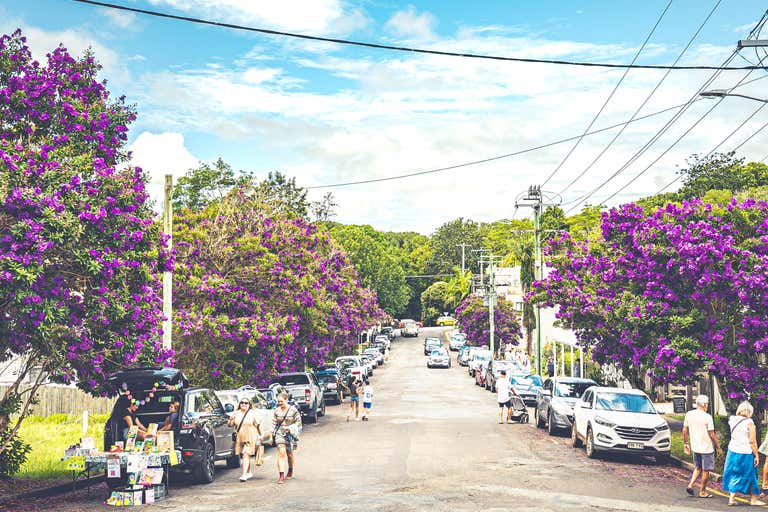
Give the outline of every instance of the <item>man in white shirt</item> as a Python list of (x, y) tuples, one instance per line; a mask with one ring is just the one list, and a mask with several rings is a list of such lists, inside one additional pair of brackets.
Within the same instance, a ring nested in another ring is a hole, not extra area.
[(499, 379), (496, 381), (495, 385), (497, 393), (497, 399), (499, 407), (499, 424), (503, 424), (504, 414), (504, 409), (506, 406), (507, 410), (506, 421), (509, 422), (509, 418), (511, 414), (511, 408), (510, 399), (512, 392), (511, 383), (506, 374), (506, 370), (501, 370)]
[(714, 468), (714, 460), (715, 450), (718, 454), (722, 453), (715, 431), (713, 419), (711, 415), (707, 413), (708, 399), (707, 395), (698, 395), (695, 400), (696, 408), (686, 413), (682, 432), (685, 454), (693, 453), (694, 471), (686, 491), (690, 495), (694, 495), (694, 485), (700, 477), (700, 488), (699, 497), (708, 498), (713, 496), (706, 491), (709, 474)]

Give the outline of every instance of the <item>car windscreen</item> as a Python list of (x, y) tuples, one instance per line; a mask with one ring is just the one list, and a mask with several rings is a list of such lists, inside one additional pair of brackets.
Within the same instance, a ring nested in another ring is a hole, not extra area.
[(237, 395), (232, 393), (219, 393), (221, 392), (215, 394), (223, 404), (229, 403), (233, 405), (237, 404), (239, 399)]
[(600, 393), (596, 395), (595, 408), (599, 410), (640, 413), (655, 414), (656, 412), (651, 402), (646, 396), (626, 393)]
[(557, 382), (555, 392), (555, 396), (566, 398), (580, 398), (588, 388), (596, 384), (592, 382)]
[(279, 376), (277, 380), (279, 383), (285, 386), (309, 384), (309, 378), (304, 374), (287, 375)]
[(317, 380), (320, 382), (336, 382), (337, 378), (337, 374), (324, 374), (322, 375), (317, 375)]
[(477, 353), (473, 356), (473, 360), (478, 361), (489, 361), (491, 357), (490, 354), (487, 354)]
[(343, 368), (348, 368), (353, 366), (357, 366), (357, 361), (353, 359), (340, 359), (335, 363), (339, 366)]
[(540, 377), (536, 375), (517, 375), (511, 377), (512, 384), (517, 385), (530, 387), (533, 386), (541, 386), (542, 382)]
[(437, 350), (433, 350), (430, 355), (433, 356), (443, 356), (447, 355), (447, 351), (446, 353), (445, 349), (439, 349)]
[(494, 360), (493, 363), (493, 367), (494, 371), (509, 370), (512, 368), (518, 366), (512, 361), (506, 361)]

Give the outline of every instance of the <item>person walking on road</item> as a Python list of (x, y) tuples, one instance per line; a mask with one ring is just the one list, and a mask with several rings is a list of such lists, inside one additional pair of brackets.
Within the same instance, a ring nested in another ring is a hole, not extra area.
[(298, 434), (301, 428), (301, 415), (298, 409), (294, 406), (288, 404), (289, 397), (287, 393), (279, 393), (277, 400), (277, 406), (274, 411), (273, 420), (273, 433), (274, 441), (278, 451), (277, 458), (277, 464), (279, 473), (278, 484), (283, 484), (285, 480), (292, 478), (295, 465), (295, 453), (297, 449), (298, 438)]
[(765, 505), (765, 503), (759, 500), (759, 487), (757, 475), (757, 468), (759, 464), (759, 456), (756, 437), (756, 428), (752, 418), (754, 410), (750, 403), (745, 401), (738, 406), (736, 415), (729, 417), (729, 425), (731, 433), (722, 481), (722, 489), (729, 493), (729, 505), (736, 505), (735, 497), (736, 493), (751, 494), (750, 505)]
[(710, 471), (714, 470), (715, 450), (718, 454), (722, 453), (715, 431), (713, 419), (711, 415), (707, 413), (708, 399), (707, 395), (698, 395), (695, 400), (696, 408), (686, 413), (682, 433), (685, 454), (693, 453), (694, 470), (686, 491), (689, 495), (694, 495), (694, 487), (697, 481), (700, 480), (700, 490), (698, 496), (702, 498), (712, 497), (706, 489)]
[(347, 423), (350, 419), (350, 416), (354, 413), (355, 420), (359, 418), (359, 406), (360, 382), (355, 376), (350, 376), (348, 380), (347, 389), (349, 390), (350, 398), (350, 408), (346, 419)]
[(762, 472), (762, 493), (764, 498), (767, 492), (768, 494), (768, 433), (766, 433), (766, 436), (757, 451), (765, 456), (766, 456), (765, 461), (763, 465)]
[(372, 406), (372, 402), (374, 391), (370, 383), (366, 378), (365, 385), (362, 390), (363, 408), (363, 412), (362, 421), (368, 421), (368, 417), (370, 413)]
[[(497, 399), (499, 407), (499, 424), (503, 423), (505, 418), (507, 423), (510, 423), (511, 409), (511, 405), (510, 401), (512, 389), (510, 380), (507, 377), (506, 370), (501, 370), (499, 379), (496, 383)], [(504, 412), (505, 406), (507, 410), (506, 418)]]
[(253, 477), (250, 468), (251, 468), (251, 457), (255, 455), (257, 446), (261, 444), (261, 430), (258, 416), (252, 408), (252, 404), (248, 398), (242, 398), (239, 403), (239, 408), (229, 420), (228, 425), (235, 426), (235, 454), (240, 455), (242, 472), (240, 479), (242, 483)]

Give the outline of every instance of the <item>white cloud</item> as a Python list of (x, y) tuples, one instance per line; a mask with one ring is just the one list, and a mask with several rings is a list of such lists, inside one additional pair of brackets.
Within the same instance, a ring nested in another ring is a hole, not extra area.
[(190, 153), (185, 145), (184, 136), (179, 133), (158, 133), (142, 132), (130, 146), (131, 156), (131, 164), (140, 167), (147, 173), (149, 178), (148, 189), (151, 198), (155, 200), (155, 205), (161, 205), (162, 201), (164, 182), (164, 175), (169, 174), (173, 175), (175, 181), (189, 170), (198, 166), (200, 160)]
[(341, 0), (283, 0), (275, 2), (248, 0), (149, 0), (152, 4), (166, 6), (188, 13), (194, 13), (211, 19), (222, 20), (243, 24), (256, 24), (265, 28), (307, 32), (317, 35), (321, 34), (350, 32), (359, 29), (367, 23), (367, 19), (361, 9), (346, 9)]
[(426, 40), (435, 38), (433, 30), (436, 23), (436, 20), (432, 14), (426, 11), (419, 14), (413, 6), (408, 6), (407, 9), (398, 11), (389, 19), (385, 25), (385, 29), (392, 33), (396, 36), (401, 38), (421, 40)]
[(131, 12), (111, 9), (103, 9), (102, 13), (106, 16), (110, 23), (122, 29), (127, 29), (138, 30), (138, 22), (136, 14)]

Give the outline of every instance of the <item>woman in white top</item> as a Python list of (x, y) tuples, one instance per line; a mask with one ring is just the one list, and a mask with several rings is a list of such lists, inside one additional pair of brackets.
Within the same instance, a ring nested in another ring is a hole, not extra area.
[(766, 505), (759, 499), (759, 487), (757, 475), (757, 469), (759, 462), (759, 457), (756, 438), (756, 426), (751, 418), (754, 412), (753, 408), (748, 402), (744, 401), (737, 408), (736, 415), (729, 418), (729, 424), (731, 435), (722, 481), (723, 490), (730, 492), (728, 505), (736, 505), (735, 498), (736, 493), (751, 494), (751, 505)]

